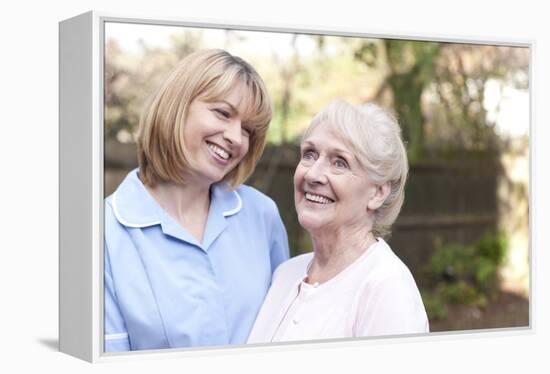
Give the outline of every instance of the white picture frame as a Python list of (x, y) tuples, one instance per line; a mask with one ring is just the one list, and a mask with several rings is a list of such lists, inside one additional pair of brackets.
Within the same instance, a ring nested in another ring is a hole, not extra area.
[[(327, 29), (323, 30), (285, 25), (232, 24), (221, 22), (164, 18), (135, 18), (98, 12), (88, 12), (61, 22), (59, 26), (59, 116), (60, 129), (59, 200), (59, 345), (62, 352), (90, 362), (104, 362), (138, 356), (181, 355), (196, 352), (197, 349), (169, 350), (165, 352), (133, 352), (116, 355), (103, 353), (103, 227), (104, 171), (103, 154), (104, 28), (105, 22), (117, 22), (196, 27), (205, 27), (262, 31), (306, 33), (323, 33), (334, 35), (376, 38), (394, 38), (448, 42), (482, 43), (529, 47), (532, 51), (533, 43), (529, 41), (480, 40), (454, 40), (417, 35), (399, 35), (370, 34), (342, 29)], [(242, 349), (242, 347), (203, 348), (210, 351)], [(527, 329), (532, 329), (532, 317)]]

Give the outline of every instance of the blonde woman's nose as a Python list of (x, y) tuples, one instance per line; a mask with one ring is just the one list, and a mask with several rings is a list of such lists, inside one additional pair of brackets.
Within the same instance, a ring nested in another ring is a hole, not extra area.
[(225, 139), (235, 146), (240, 146), (242, 141), (242, 135), (241, 122), (237, 120), (233, 121), (231, 121), (227, 126), (223, 134), (224, 138)]

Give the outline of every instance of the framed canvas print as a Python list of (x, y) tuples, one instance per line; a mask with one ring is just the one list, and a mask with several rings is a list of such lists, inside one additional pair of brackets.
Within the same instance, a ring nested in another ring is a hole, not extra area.
[(362, 30), (315, 30), (307, 28), (176, 19), (133, 18), (90, 12), (60, 22), (60, 351), (93, 362), (143, 355), (184, 354), (199, 350), (240, 349), (385, 338), (423, 340), (435, 335), (469, 332), (481, 334), (531, 328), (529, 192), (530, 188), (530, 115), (531, 43), (488, 40), (450, 40), (402, 35), (375, 35)]

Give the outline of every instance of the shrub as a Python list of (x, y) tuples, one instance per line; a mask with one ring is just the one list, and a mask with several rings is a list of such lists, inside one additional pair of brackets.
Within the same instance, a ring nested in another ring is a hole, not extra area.
[(471, 245), (465, 245), (457, 243), (450, 243), (437, 246), (423, 272), (428, 288), (422, 289), (422, 295), (427, 312), (430, 318), (442, 319), (446, 317), (447, 309), (450, 304), (456, 304), (475, 305), (479, 307), (485, 307), (489, 301), (495, 297), (499, 285), (498, 270), (504, 259), (507, 247), (507, 242), (503, 234), (486, 233), (476, 242)]

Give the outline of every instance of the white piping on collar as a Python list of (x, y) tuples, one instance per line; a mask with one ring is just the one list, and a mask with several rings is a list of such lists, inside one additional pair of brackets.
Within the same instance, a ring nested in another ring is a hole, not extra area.
[(139, 224), (135, 223), (131, 223), (125, 220), (120, 214), (118, 210), (116, 197), (117, 195), (117, 191), (113, 194), (112, 205), (114, 214), (118, 221), (124, 225), (128, 227), (136, 228), (140, 228), (161, 224), (161, 222), (160, 221), (156, 221), (149, 223)]
[(236, 190), (232, 192), (234, 192), (238, 200), (238, 203), (237, 207), (231, 210), (224, 212), (223, 211), (223, 216), (226, 217), (235, 214), (241, 210), (242, 206), (242, 201), (240, 196)]

